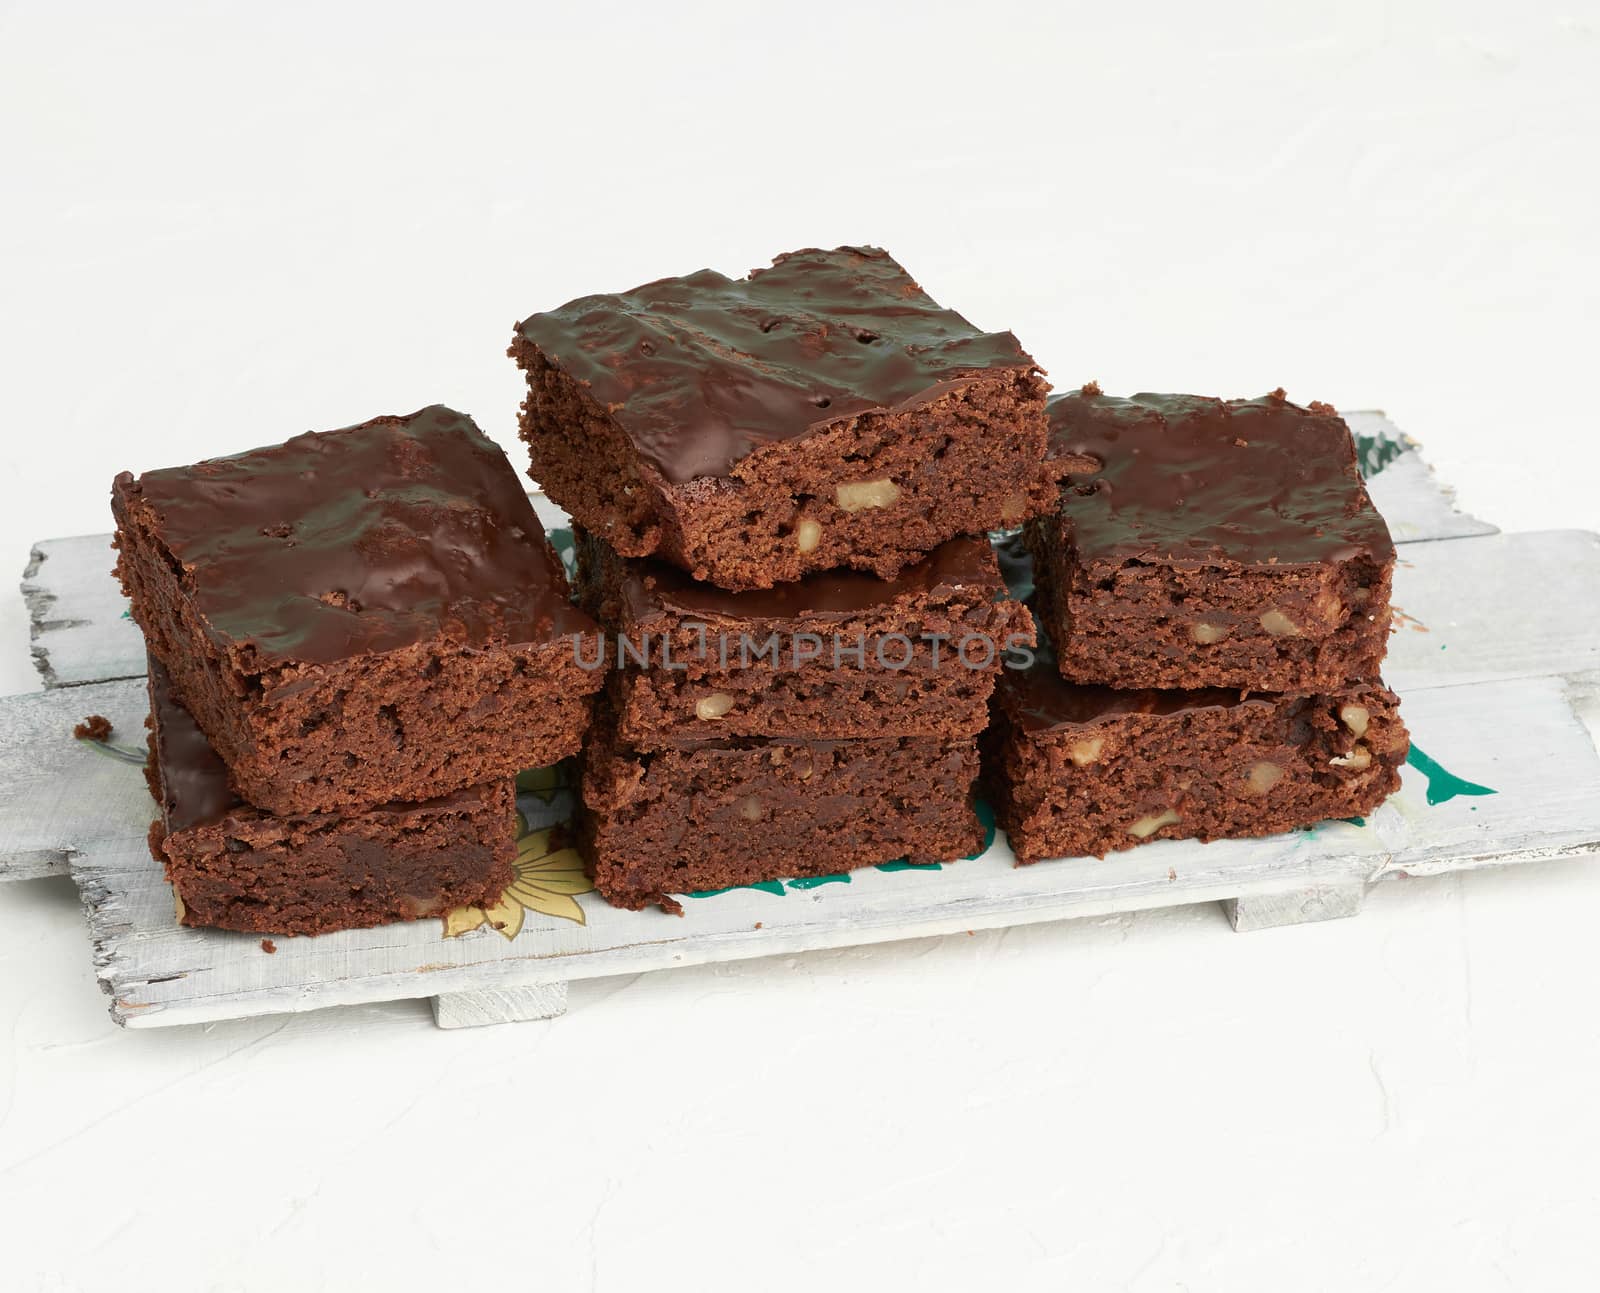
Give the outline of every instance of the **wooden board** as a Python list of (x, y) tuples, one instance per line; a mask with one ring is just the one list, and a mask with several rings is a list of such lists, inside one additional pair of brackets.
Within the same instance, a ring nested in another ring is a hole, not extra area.
[(107, 534), (44, 541), (34, 545), (21, 587), (30, 611), (33, 660), (47, 687), (72, 686), (141, 675), (145, 666), (143, 637), (127, 614), (127, 603), (111, 573), (114, 557)]
[[(1002, 834), (979, 857), (932, 868), (891, 867), (686, 898), (684, 917), (612, 909), (561, 870), (548, 892), (538, 882), (563, 861), (527, 849), (532, 906), (513, 911), (520, 929), (509, 939), (468, 912), (451, 935), (439, 919), (308, 938), (279, 938), (271, 955), (256, 937), (178, 926), (170, 890), (143, 842), (152, 809), (138, 766), (71, 738), (72, 724), (97, 711), (117, 725), (113, 744), (139, 746), (146, 701), (131, 653), (102, 538), (47, 544), (30, 572), (50, 690), (0, 702), (0, 876), (19, 878), (66, 869), (82, 892), (98, 972), (119, 1023), (144, 1027), (411, 997), (431, 997), (441, 1027), (559, 1014), (572, 979), (1206, 901), (1221, 901), (1239, 930), (1353, 914), (1367, 887), (1397, 873), (1419, 874), (1600, 852), (1600, 756), (1583, 716), (1593, 714), (1600, 669), (1600, 537), (1581, 533), (1503, 535), (1457, 512), (1407, 441), (1381, 434), (1367, 440), (1374, 488), (1398, 464), (1409, 475), (1388, 492), (1391, 527), (1409, 537), (1395, 581), (1401, 616), (1387, 669), (1417, 744), (1400, 793), (1363, 824), (1337, 822), (1267, 839), (1216, 843), (1164, 842), (1110, 857), (1016, 867)], [(519, 797), (531, 831), (563, 818), (570, 791), (548, 785)]]

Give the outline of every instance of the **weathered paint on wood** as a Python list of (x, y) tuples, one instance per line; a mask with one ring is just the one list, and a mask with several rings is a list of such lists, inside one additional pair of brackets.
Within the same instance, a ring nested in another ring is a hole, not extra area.
[[(1437, 799), (1436, 778), (1408, 766), (1402, 791), (1363, 825), (1336, 822), (1282, 836), (1214, 844), (1163, 842), (1100, 859), (1074, 859), (1017, 868), (1002, 835), (982, 857), (929, 870), (862, 871), (812, 888), (744, 889), (685, 899), (685, 916), (620, 911), (587, 894), (578, 897), (585, 924), (530, 913), (512, 942), (487, 927), (449, 939), (438, 920), (278, 941), (276, 954), (265, 955), (254, 937), (177, 926), (170, 889), (143, 843), (151, 810), (138, 768), (115, 763), (65, 738), (87, 795), (98, 801), (92, 820), (79, 808), (66, 820), (88, 825), (87, 842), (71, 848), (67, 863), (83, 894), (99, 973), (117, 1019), (134, 1026), (194, 1022), (357, 1002), (539, 987), (582, 978), (1206, 901), (1240, 900), (1243, 928), (1266, 923), (1244, 902), (1316, 891), (1353, 893), (1394, 873), (1420, 874), (1600, 851), (1600, 754), (1573, 710), (1564, 679), (1548, 677), (1423, 687), (1405, 696), (1405, 712), (1420, 748), (1456, 776), (1497, 793)], [(105, 684), (126, 693), (107, 708), (137, 707), (137, 683)]]
[[(153, 810), (139, 768), (72, 739), (72, 724), (97, 711), (115, 723), (114, 744), (139, 748), (146, 703), (141, 679), (93, 680), (96, 669), (139, 671), (138, 635), (123, 617), (103, 538), (42, 544), (29, 579), (53, 689), (0, 702), (0, 879), (69, 871), (83, 894), (98, 972), (119, 1023), (153, 1026), (402, 998), (431, 997), (441, 1027), (558, 1015), (568, 981), (684, 965), (1217, 900), (1240, 930), (1354, 914), (1367, 887), (1397, 873), (1416, 875), (1600, 852), (1600, 756), (1583, 716), (1595, 713), (1594, 680), (1600, 677), (1600, 538), (1580, 532), (1504, 535), (1457, 513), (1412, 449), (1394, 450), (1373, 485), (1410, 459), (1415, 467), (1383, 506), (1404, 546), (1394, 597), (1402, 612), (1387, 668), (1422, 756), (1398, 795), (1363, 824), (1337, 822), (1266, 839), (1216, 843), (1164, 842), (1109, 857), (1016, 867), (1002, 835), (980, 857), (931, 869), (868, 869), (809, 885), (777, 885), (685, 899), (685, 916), (618, 911), (589, 893), (576, 896), (583, 924), (530, 910), (513, 941), (486, 926), (450, 939), (436, 920), (308, 938), (280, 938), (269, 956), (256, 937), (178, 926), (170, 889), (143, 842)], [(1449, 793), (1449, 775), (1494, 793)]]

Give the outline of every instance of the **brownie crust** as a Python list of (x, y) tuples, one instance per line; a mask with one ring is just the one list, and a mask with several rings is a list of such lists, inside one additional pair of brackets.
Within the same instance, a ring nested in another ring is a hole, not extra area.
[(717, 889), (780, 879), (834, 874), (902, 858), (918, 863), (948, 860), (977, 853), (985, 834), (973, 808), (978, 759), (975, 739), (893, 738), (841, 741), (772, 740), (707, 743), (647, 753), (619, 744), (614, 725), (598, 718), (582, 766), (578, 845), (597, 890), (612, 904), (635, 910), (655, 902), (671, 908), (670, 894)]
[(396, 803), (359, 811), (272, 816), (241, 801), (230, 789), (226, 767), (174, 696), (166, 670), (152, 656), (150, 670), (152, 711), (151, 758), (147, 773), (162, 813), (151, 830), (151, 845), (177, 895), (181, 923), (257, 933), (313, 934), (434, 916), (460, 905), (492, 905), (512, 879), (516, 829), (514, 781), (504, 779), (420, 803)]
[(119, 577), (151, 650), (171, 671), (174, 689), (227, 765), (237, 793), (263, 809), (287, 814), (423, 800), (548, 764), (577, 752), (602, 675), (579, 662), (599, 651), (597, 625), (570, 603), (564, 574), (509, 463), (464, 415), (436, 407), (405, 418), (385, 418), (186, 468), (118, 476), (113, 491)]
[(1042, 656), (1032, 669), (1005, 675), (994, 697), (994, 724), (984, 739), (984, 784), (1019, 862), (1088, 855), (1100, 856), (1161, 838), (1216, 839), (1265, 835), (1371, 811), (1396, 789), (1410, 743), (1394, 695), (1379, 683), (1358, 684), (1326, 695), (1241, 695), (1226, 690), (1148, 691), (1068, 684)]
[(872, 247), (794, 252), (738, 281), (710, 271), (652, 283), (626, 293), (584, 298), (522, 322), (509, 349), (530, 383), (520, 429), (530, 448), (532, 478), (579, 523), (628, 557), (655, 556), (726, 589), (768, 588), (818, 570), (848, 567), (890, 578), (950, 537), (1018, 523), (1051, 507), (1056, 493), (1046, 459), (1045, 380), (1011, 333), (986, 334), (931, 300), (888, 254)]
[(1021, 604), (1007, 599), (993, 550), (985, 538), (955, 538), (890, 581), (853, 571), (824, 572), (770, 590), (726, 591), (696, 581), (663, 562), (621, 558), (603, 540), (579, 531), (577, 592), (580, 603), (629, 648), (608, 684), (622, 740), (646, 751), (688, 741), (754, 736), (832, 739), (892, 736), (973, 737), (988, 724), (988, 700), (1008, 652), (1036, 642), (1032, 618)]
[(1093, 474), (1071, 473), (1058, 510), (1029, 523), (1026, 540), (1034, 558), (1039, 610), (1050, 632), (1063, 676), (1080, 683), (1159, 688), (1233, 687), (1273, 691), (1328, 692), (1378, 674), (1389, 634), (1394, 545), (1360, 478), (1348, 428), (1327, 405), (1299, 408), (1276, 393), (1254, 401), (1224, 401), (1190, 396), (1144, 395), (1118, 400), (1096, 392), (1065, 395), (1050, 402), (1054, 462), (1099, 461)]

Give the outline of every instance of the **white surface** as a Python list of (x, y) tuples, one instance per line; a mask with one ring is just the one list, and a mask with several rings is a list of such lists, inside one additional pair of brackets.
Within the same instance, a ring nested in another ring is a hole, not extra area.
[[(1012, 326), (1059, 381), (1251, 394), (1282, 382), (1293, 396), (1388, 409), (1477, 513), (1507, 529), (1597, 528), (1595, 415), (1565, 397), (1592, 369), (1599, 287), (1600, 18), (1592, 5), (1381, 4), (809, 7), (781, 17), (766, 6), (378, 7), (0, 5), (1, 563), (43, 535), (103, 530), (108, 476), (441, 399), (464, 406), (511, 447), (517, 374), (500, 354), (514, 318), (571, 296), (705, 264), (736, 272), (796, 244), (876, 239), (896, 250), (930, 289), (987, 326)], [(442, 1033), (416, 1004), (141, 1035), (113, 1030), (83, 954), (82, 916), (64, 881), (0, 887), (0, 1225), (8, 1288), (441, 1288), (512, 1281), (556, 1288), (1062, 1287), (1273, 1289), (1587, 1287), (1594, 1264), (1600, 1027), (1592, 1008), (1600, 866), (1569, 862), (1381, 888), (1356, 920), (1234, 937), (1217, 908), (944, 939), (573, 987), (573, 1014), (552, 1023)], [(32, 687), (20, 598), (0, 599), (0, 692)]]

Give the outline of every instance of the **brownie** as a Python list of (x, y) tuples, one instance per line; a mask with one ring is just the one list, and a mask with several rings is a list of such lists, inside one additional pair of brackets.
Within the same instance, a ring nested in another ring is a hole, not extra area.
[(1103, 854), (1165, 837), (1214, 839), (1271, 834), (1333, 818), (1367, 814), (1396, 789), (1409, 744), (1395, 695), (1376, 682), (1358, 683), (1318, 695), (1248, 694), (1223, 689), (1147, 690), (1072, 684), (1062, 679), (1047, 654), (1041, 654), (1030, 669), (1005, 673), (992, 702), (995, 722), (983, 742), (985, 788), (1019, 861)]
[(614, 649), (624, 665), (610, 675), (609, 691), (623, 741), (644, 750), (687, 741), (753, 736), (837, 739), (876, 736), (974, 737), (988, 725), (988, 700), (1008, 650), (1035, 643), (1033, 619), (1022, 604), (1007, 599), (993, 550), (985, 538), (955, 538), (889, 581), (857, 571), (820, 572), (772, 589), (731, 592), (695, 580), (658, 560), (620, 558), (602, 539), (578, 533), (578, 601), (618, 637)]
[(675, 907), (670, 895), (790, 878), (828, 875), (900, 859), (922, 864), (970, 855), (981, 849), (984, 832), (973, 807), (978, 758), (975, 738), (899, 737), (837, 741), (782, 739), (704, 742), (647, 753), (623, 745), (603, 706), (582, 759), (576, 841), (598, 891), (612, 904), (636, 910), (652, 903)]
[(985, 333), (935, 302), (882, 249), (846, 248), (792, 252), (736, 281), (708, 269), (615, 294), (586, 297), (521, 322), (510, 350), (529, 381), (520, 429), (531, 451), (531, 477), (580, 524), (627, 557), (655, 556), (726, 589), (766, 588), (820, 570), (851, 566), (889, 579), (951, 537), (1020, 522), (1051, 507), (1056, 492), (1045, 464), (1047, 382), (1011, 333)]
[(578, 750), (601, 674), (580, 661), (599, 652), (597, 625), (570, 603), (564, 575), (511, 465), (465, 415), (438, 406), (186, 467), (117, 477), (113, 492), (119, 576), (150, 648), (172, 673), (174, 689), (228, 767), (235, 791), (258, 807), (284, 814), (426, 799), (556, 762)]
[(151, 833), (152, 846), (176, 892), (181, 923), (260, 933), (312, 934), (436, 915), (460, 905), (492, 905), (513, 878), (516, 832), (514, 780), (501, 779), (418, 803), (393, 803), (365, 810), (272, 816), (241, 801), (230, 788), (227, 770), (196, 723), (176, 699), (167, 670), (151, 656), (152, 749), (151, 782), (162, 812)]
[(1107, 397), (1091, 386), (1050, 403), (1053, 463), (1088, 457), (1101, 464), (1092, 474), (1071, 473), (1059, 508), (1027, 526), (1042, 610), (1064, 677), (1083, 683), (1162, 688), (1231, 687), (1272, 691), (1331, 692), (1378, 673), (1390, 627), (1389, 598), (1395, 552), (1385, 523), (1371, 503), (1358, 471), (1353, 442), (1345, 423), (1327, 405), (1295, 406), (1279, 392), (1261, 399), (1228, 401), (1194, 396), (1139, 394), (1130, 399)]

